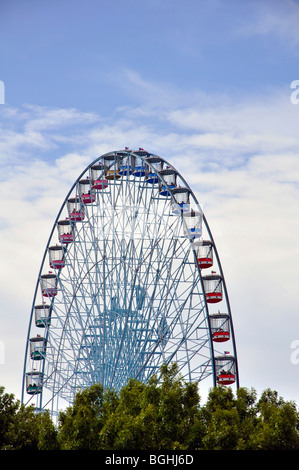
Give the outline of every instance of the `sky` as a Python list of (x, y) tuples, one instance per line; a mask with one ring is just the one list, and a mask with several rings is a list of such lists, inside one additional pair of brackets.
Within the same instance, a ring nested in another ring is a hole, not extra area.
[(299, 311), (298, 307), (299, 279), (299, 81), (299, 0), (209, 0), (138, 0), (26, 0), (0, 0), (0, 7), (0, 319), (0, 385), (20, 399), (25, 346), (34, 291), (44, 251), (56, 216), (71, 186), (87, 165), (105, 152), (128, 147), (134, 149), (141, 147), (170, 161), (188, 182), (203, 208), (215, 241), (226, 280), (232, 312), (238, 356), (240, 386), (262, 393), (268, 387), (284, 398), (299, 403)]

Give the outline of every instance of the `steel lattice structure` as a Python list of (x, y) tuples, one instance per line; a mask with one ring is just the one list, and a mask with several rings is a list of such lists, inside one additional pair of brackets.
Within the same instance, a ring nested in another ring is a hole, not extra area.
[[(76, 180), (62, 205), (50, 235), (43, 258), (35, 290), (27, 337), (24, 365), (22, 402), (34, 400), (37, 409), (50, 408), (54, 414), (65, 404), (71, 404), (78, 390), (99, 382), (108, 388), (120, 389), (131, 377), (145, 382), (153, 373), (159, 375), (161, 364), (175, 362), (185, 380), (199, 382), (210, 377), (214, 386), (219, 383), (239, 385), (237, 358), (232, 318), (225, 281), (216, 247), (205, 217), (190, 187), (176, 169), (162, 158), (140, 149), (136, 151), (125, 149), (104, 154), (91, 163)], [(221, 350), (230, 347), (231, 353)]]

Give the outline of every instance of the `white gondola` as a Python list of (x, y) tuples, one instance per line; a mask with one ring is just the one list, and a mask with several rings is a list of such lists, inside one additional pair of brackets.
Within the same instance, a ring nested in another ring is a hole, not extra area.
[(74, 240), (74, 235), (73, 226), (70, 220), (68, 219), (64, 220), (58, 221), (57, 225), (58, 231), (58, 235), (60, 243), (64, 244), (68, 244), (73, 242)]
[(79, 181), (79, 186), (78, 184), (79, 190), (79, 197), (82, 204), (90, 204), (94, 202), (95, 202), (96, 198), (95, 194), (92, 190), (91, 181), (88, 177)]
[(104, 166), (101, 164), (97, 164), (91, 167), (91, 179), (92, 189), (95, 190), (102, 190), (107, 188), (108, 186), (108, 182), (104, 177)]
[(201, 269), (205, 269), (210, 268), (213, 266), (213, 245), (211, 241), (207, 240), (195, 240), (192, 245), (197, 259), (198, 264)]
[(174, 196), (175, 201), (172, 206), (172, 212), (177, 215), (190, 211), (190, 203), (189, 201), (190, 197), (190, 192), (188, 188), (179, 187), (172, 189), (173, 198)]
[(170, 196), (171, 194), (170, 190), (172, 190), (177, 187), (176, 186), (176, 179), (177, 175), (176, 171), (175, 171), (171, 169), (165, 169), (160, 171), (160, 175), (162, 176), (163, 182), (162, 184), (160, 181), (160, 187), (159, 189), (160, 195), (165, 196)]
[(56, 296), (58, 291), (57, 290), (57, 278), (55, 274), (50, 273), (41, 276), (40, 281), (41, 286), (42, 294), (44, 297), (48, 297), (50, 298)]
[(228, 354), (223, 355), (215, 357), (214, 360), (216, 369), (217, 385), (230, 385), (236, 382), (236, 364), (235, 357)]
[(51, 308), (50, 305), (43, 304), (34, 306), (35, 319), (35, 323), (36, 327), (41, 328), (49, 327), (51, 323), (51, 319), (50, 312)]
[(202, 222), (203, 216), (201, 212), (191, 209), (191, 211), (185, 212), (183, 215), (184, 220), (186, 224), (186, 227), (185, 236), (193, 240), (202, 236)]
[(32, 360), (37, 360), (39, 361), (44, 359), (46, 355), (46, 339), (39, 336), (36, 337), (32, 338), (31, 337), (29, 341), (30, 345), (30, 356)]
[(104, 158), (104, 169), (105, 179), (108, 180), (116, 180), (121, 178), (121, 176), (119, 172), (120, 168), (120, 159), (121, 158), (116, 155), (112, 154), (110, 155), (106, 155)]
[(51, 268), (54, 269), (62, 269), (65, 265), (64, 253), (64, 249), (62, 246), (56, 245), (57, 246), (52, 246), (48, 248), (49, 256), (49, 263)]
[(68, 199), (67, 203), (69, 215), (70, 220), (73, 222), (79, 222), (84, 220), (85, 216), (84, 209), (80, 201), (80, 198), (76, 197), (74, 197)]
[(133, 172), (133, 176), (138, 177), (144, 177), (146, 173), (145, 165), (144, 160), (140, 157), (136, 156), (135, 159), (134, 169)]
[(222, 284), (222, 279), (220, 275), (214, 274), (210, 274), (212, 275), (204, 276), (202, 278), (203, 280), (206, 299), (207, 303), (215, 303), (219, 302), (223, 299)]
[(230, 323), (229, 316), (228, 314), (220, 313), (216, 313), (214, 314), (210, 314), (209, 317), (210, 326), (211, 328), (212, 340), (217, 343), (222, 343), (228, 341), (230, 338)]
[(147, 162), (152, 166), (146, 165), (146, 170), (145, 181), (148, 183), (153, 184), (157, 184), (159, 181), (159, 177), (157, 176), (157, 172), (159, 173), (163, 168), (163, 160), (158, 157), (148, 157), (147, 156), (146, 161)]
[(42, 389), (43, 378), (43, 374), (40, 372), (33, 371), (31, 372), (27, 372), (26, 375), (26, 389), (28, 394), (32, 395), (41, 393)]
[(131, 156), (125, 156), (122, 160), (120, 167), (119, 174), (122, 176), (128, 176), (132, 174), (133, 169), (131, 161)]

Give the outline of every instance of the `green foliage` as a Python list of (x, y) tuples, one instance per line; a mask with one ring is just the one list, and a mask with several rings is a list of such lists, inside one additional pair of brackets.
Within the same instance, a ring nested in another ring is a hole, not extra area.
[(283, 450), (299, 450), (299, 437), (298, 432), (299, 426), (298, 415), (295, 403), (291, 402), (285, 402), (282, 398), (278, 396), (277, 392), (266, 389), (257, 404), (257, 413), (259, 413), (259, 418), (253, 438), (254, 447), (258, 449), (269, 450), (274, 450), (278, 449)]
[(257, 403), (256, 400), (256, 392), (241, 388), (237, 391), (237, 395), (235, 399), (230, 389), (224, 389), (220, 387), (213, 389), (210, 393), (206, 404), (201, 411), (205, 416), (206, 431), (203, 440), (203, 449), (240, 450), (299, 450), (299, 416), (294, 402), (285, 402), (282, 398), (278, 398), (277, 391), (265, 390)]
[(205, 418), (205, 433), (202, 444), (202, 449), (217, 450), (239, 450), (248, 448), (248, 442), (255, 426), (255, 412), (254, 407), (256, 395), (255, 391), (249, 391), (245, 389), (238, 389), (236, 399), (231, 389), (222, 387), (217, 387), (210, 391), (206, 405), (202, 408), (201, 412)]
[(33, 408), (22, 405), (0, 387), (0, 450), (10, 449), (25, 450), (160, 450), (299, 450), (299, 416), (295, 403), (284, 401), (276, 392), (269, 389), (265, 390), (258, 400), (255, 389), (239, 388), (235, 395), (231, 388), (221, 387), (212, 388), (205, 404), (201, 407), (197, 385), (184, 382), (178, 373), (177, 364), (161, 367), (161, 381), (153, 375), (146, 384), (132, 379), (119, 392), (104, 389), (99, 383), (77, 393), (73, 404), (60, 414), (57, 428), (52, 422), (48, 412), (36, 413)]
[(98, 437), (99, 432), (102, 426), (102, 408), (104, 397), (103, 386), (96, 384), (77, 393), (74, 404), (65, 411), (60, 413), (59, 424), (59, 442), (62, 450), (82, 450), (84, 449), (93, 450), (97, 449)]
[(130, 380), (126, 387), (121, 390), (119, 397), (119, 402), (114, 412), (108, 418), (100, 434), (101, 447), (105, 449), (121, 450), (136, 449), (150, 450), (159, 449), (179, 449), (192, 448), (193, 442), (197, 442), (197, 437), (199, 433), (199, 398), (196, 384), (185, 384), (177, 375), (177, 367), (175, 364), (170, 367), (163, 366), (161, 370), (162, 376), (162, 385), (158, 385), (157, 377), (153, 376), (146, 385), (135, 380)]
[(6, 443), (6, 437), (10, 424), (14, 418), (17, 411), (19, 407), (19, 402), (16, 402), (13, 395), (5, 393), (4, 387), (0, 387), (0, 450)]
[(32, 406), (25, 407), (11, 395), (4, 393), (4, 388), (0, 386), (0, 450), (54, 450), (59, 449), (57, 438), (57, 432), (48, 412), (45, 412), (37, 414)]

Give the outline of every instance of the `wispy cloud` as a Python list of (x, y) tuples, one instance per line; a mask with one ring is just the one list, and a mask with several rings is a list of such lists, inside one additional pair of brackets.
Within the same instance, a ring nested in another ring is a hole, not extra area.
[[(0, 111), (0, 129), (1, 133), (0, 146), (0, 164), (8, 165), (27, 158), (42, 159), (49, 152), (53, 152), (59, 147), (60, 153), (62, 144), (68, 144), (70, 148), (76, 145), (80, 145), (78, 139), (80, 133), (80, 139), (84, 138), (84, 132), (81, 130), (86, 126), (94, 124), (100, 121), (101, 117), (95, 113), (87, 113), (81, 112), (75, 109), (57, 109), (45, 108), (33, 105), (25, 105), (18, 109), (7, 106), (3, 106)], [(80, 130), (78, 133), (77, 129), (77, 125)]]
[(247, 21), (238, 31), (238, 33), (249, 35), (272, 35), (284, 41), (287, 41), (288, 45), (293, 47), (298, 45), (299, 39), (299, 32), (298, 28), (299, 16), (299, 7), (298, 2), (291, 0), (276, 0), (270, 1), (252, 2), (252, 12), (251, 21)]

